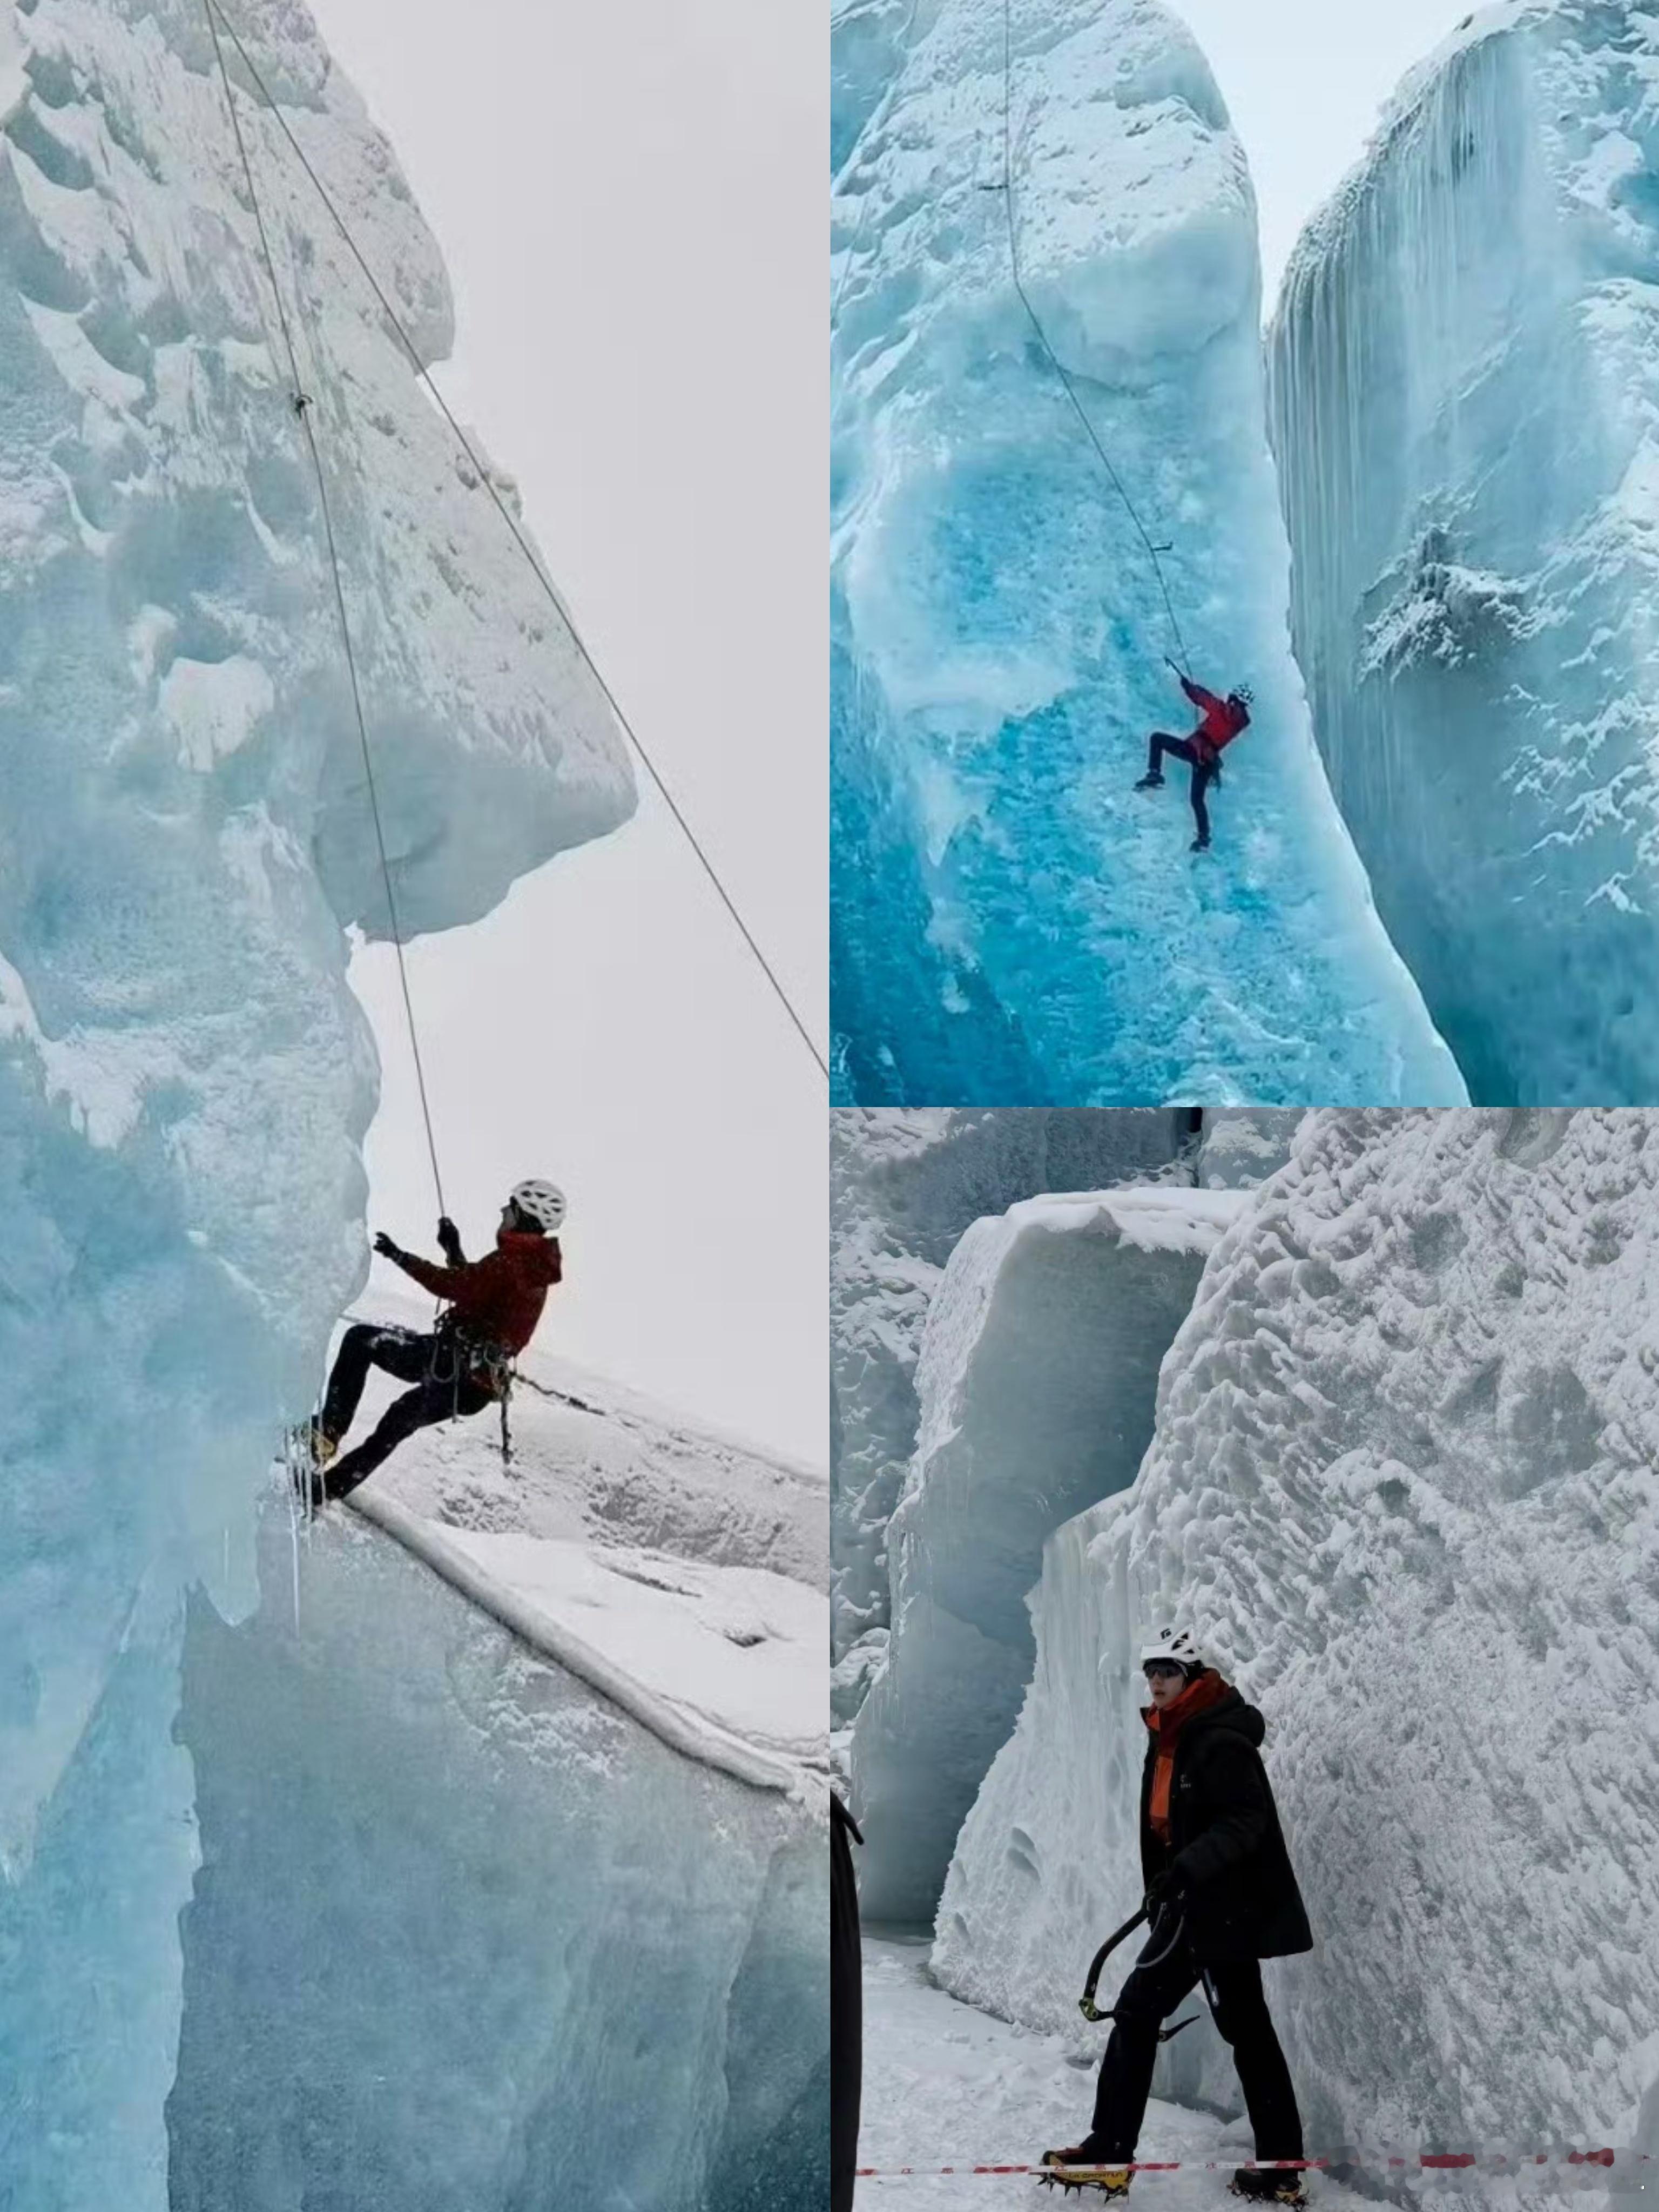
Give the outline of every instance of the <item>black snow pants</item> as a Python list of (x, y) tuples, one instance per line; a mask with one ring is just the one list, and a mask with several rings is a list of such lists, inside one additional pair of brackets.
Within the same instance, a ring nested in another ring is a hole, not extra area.
[(1156, 731), (1149, 739), (1147, 774), (1152, 776), (1161, 775), (1163, 757), (1167, 754), (1189, 764), (1193, 771), (1190, 789), (1190, 799), (1200, 839), (1207, 844), (1210, 838), (1210, 824), (1205, 794), (1219, 771), (1214, 760), (1203, 761), (1193, 742)]
[(348, 1495), (413, 1432), (458, 1415), (471, 1416), (493, 1402), (493, 1394), (472, 1377), (451, 1340), (394, 1326), (356, 1323), (347, 1329), (331, 1375), (319, 1424), (325, 1434), (336, 1441), (346, 1433), (357, 1410), (370, 1367), (378, 1367), (415, 1386), (392, 1401), (370, 1437), (323, 1472), (319, 1486), (322, 1498), (338, 1499)]
[[(1201, 1981), (1218, 2032), (1231, 2049), (1255, 2139), (1255, 2155), (1258, 2160), (1298, 2160), (1304, 2156), (1302, 2124), (1289, 2071), (1266, 2003), (1259, 1962), (1251, 1959), (1200, 1966), (1184, 1936), (1168, 1955), (1150, 1966), (1137, 1964), (1122, 1987), (1098, 2081), (1093, 2121), (1086, 2148), (1091, 2160), (1104, 2164), (1133, 2162), (1152, 2083), (1160, 2025)], [(1167, 1931), (1160, 1928), (1146, 1948), (1154, 1955), (1168, 1943)]]
[(830, 1850), (831, 2090), (831, 2212), (850, 2212), (854, 2204), (861, 2094), (861, 1946), (856, 1887), (848, 1838), (859, 1839), (858, 1830), (838, 1798), (832, 1795)]

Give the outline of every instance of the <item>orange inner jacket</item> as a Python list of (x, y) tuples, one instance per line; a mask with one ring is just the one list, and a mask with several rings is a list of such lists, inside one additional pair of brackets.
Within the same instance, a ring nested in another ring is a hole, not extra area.
[(1158, 1745), (1149, 1806), (1150, 1825), (1160, 1842), (1167, 1848), (1170, 1842), (1170, 1801), (1176, 1745), (1185, 1724), (1196, 1715), (1214, 1706), (1227, 1694), (1229, 1686), (1217, 1672), (1208, 1668), (1188, 1686), (1167, 1708), (1146, 1708), (1143, 1717)]

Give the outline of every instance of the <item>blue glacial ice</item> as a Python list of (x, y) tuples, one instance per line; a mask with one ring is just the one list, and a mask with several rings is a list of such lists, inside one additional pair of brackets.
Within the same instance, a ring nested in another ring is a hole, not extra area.
[[(383, 933), (386, 908), (308, 468), (201, 6), (193, 0), (39, 0), (0, 23), (0, 379), (7, 426), (0, 504), (0, 1207), (7, 1224), (0, 1347), (0, 2200), (33, 2212), (161, 2212), (167, 2192), (164, 2118), (181, 2007), (179, 1920), (196, 1858), (191, 1759), (174, 1736), (185, 1591), (199, 1581), (229, 1610), (252, 1603), (254, 1500), (279, 1421), (309, 1401), (331, 1322), (362, 1278), (361, 1139), (377, 1091), (374, 1044), (346, 982), (349, 927)], [(413, 930), (460, 923), (489, 910), (520, 872), (626, 818), (632, 779), (605, 704), (272, 127), (248, 97), (241, 111), (327, 469), (402, 914)], [(450, 345), (448, 284), (395, 160), (294, 0), (249, 0), (232, 12), (427, 359)]]
[(182, 1923), (185, 2006), (177, 2080), (168, 2105), (173, 2212), (454, 2212), (460, 2206), (520, 2212), (575, 2203), (598, 2212), (809, 2212), (823, 2203), (828, 2101), (827, 1863), (821, 1812), (679, 1756), (466, 1601), (378, 1529), (349, 1515), (307, 1543), (294, 1604), (287, 1515), (274, 1510), (262, 1524), (264, 1607), (251, 1622), (228, 1628), (203, 1603), (190, 1615), (179, 1731), (196, 1765), (203, 1868)]
[[(1005, 73), (1005, 9), (994, 0), (842, 0), (833, 18), (836, 215), (832, 267), (832, 980), (838, 1097), (870, 1103), (1456, 1103), (1463, 1085), (1377, 915), (1324, 777), (1288, 635), (1289, 556), (1267, 440), (1254, 200), (1243, 155), (1206, 63), (1188, 34), (1156, 0), (1051, 0), (1012, 10), (1012, 94)], [(1176, 627), (1201, 682), (1254, 686), (1255, 726), (1230, 752), (1211, 854), (1191, 856), (1183, 771), (1158, 795), (1136, 793), (1148, 731), (1192, 726), (1163, 656), (1180, 658)], [(1174, 622), (1147, 544), (1087, 439), (1017, 295), (1003, 191), (1006, 111), (1020, 267), (1033, 306), (1163, 565)]]
[(1492, 1104), (1646, 1103), (1659, 1096), (1659, 1026), (1650, 981), (1659, 964), (1659, 438), (1658, 22), (1626, 5), (1507, 1), (1474, 15), (1402, 88), (1365, 158), (1304, 234), (1288, 275), (1269, 345), (1273, 429), (1293, 554), (1292, 630), (1328, 773), (1388, 925), (1479, 1101)]
[(904, 1113), (848, 1108), (830, 1115), (831, 1570), (832, 1652), (837, 1662), (851, 1656), (850, 1676), (835, 1692), (851, 1717), (870, 1665), (868, 1636), (884, 1641), (890, 1619), (887, 1527), (905, 1484), (921, 1419), (915, 1376), (927, 1319), (953, 1249), (973, 1223), (1047, 1190), (1097, 1190), (1170, 1169), (1193, 1137), (1180, 1113), (1148, 1109), (1108, 1115), (1075, 1109), (919, 1109)]

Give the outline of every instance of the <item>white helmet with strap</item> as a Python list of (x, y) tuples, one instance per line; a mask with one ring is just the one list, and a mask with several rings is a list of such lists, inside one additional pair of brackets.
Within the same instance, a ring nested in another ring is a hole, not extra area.
[(1188, 1674), (1204, 1671), (1206, 1663), (1190, 1632), (1184, 1628), (1162, 1630), (1142, 1647), (1139, 1662), (1142, 1670), (1153, 1663), (1178, 1666)]
[(562, 1193), (551, 1182), (539, 1179), (528, 1179), (514, 1187), (509, 1200), (519, 1213), (550, 1236), (557, 1234), (566, 1216), (566, 1201)]

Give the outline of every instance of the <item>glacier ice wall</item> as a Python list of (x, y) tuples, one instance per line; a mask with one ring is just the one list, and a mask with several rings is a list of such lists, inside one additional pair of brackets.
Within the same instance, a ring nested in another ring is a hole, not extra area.
[(1034, 1645), (1026, 1597), (1039, 1575), (1044, 1539), (1080, 1510), (1131, 1482), (1151, 1437), (1160, 1362), (1188, 1312), (1206, 1257), (1248, 1194), (1173, 1188), (1030, 1200), (973, 1225), (957, 1246), (930, 1309), (916, 1378), (921, 1417), (915, 1458), (889, 1529), (892, 1618), (885, 1664), (858, 1714), (852, 1741), (851, 1779), (866, 1840), (859, 1867), (861, 1908), (871, 1920), (915, 1924), (931, 1919), (962, 1822), (991, 1761), (1011, 1730), (1030, 1675)]
[[(890, 1601), (885, 1533), (915, 1442), (919, 1418), (914, 1373), (929, 1304), (955, 1244), (973, 1222), (1044, 1190), (1094, 1190), (1169, 1168), (1193, 1134), (1176, 1111), (969, 1109), (846, 1109), (831, 1112), (832, 1644), (838, 1661), (866, 1633), (885, 1630)], [(845, 1689), (856, 1703), (858, 1668)]]
[(1197, 1187), (1207, 1189), (1238, 1189), (1254, 1187), (1270, 1178), (1288, 1159), (1301, 1114), (1289, 1109), (1223, 1109), (1206, 1110), (1195, 1172)]
[(1269, 337), (1272, 428), (1292, 550), (1292, 631), (1332, 784), (1389, 927), (1480, 1103), (1644, 1103), (1659, 1095), (1659, 1025), (1648, 983), (1659, 960), (1659, 21), (1629, 6), (1511, 1), (1480, 12), (1404, 86), (1366, 158), (1303, 236)]
[[(837, 1097), (874, 1103), (1461, 1100), (1463, 1088), (1376, 916), (1321, 768), (1287, 633), (1288, 556), (1265, 431), (1254, 201), (1242, 152), (1197, 46), (1158, 0), (1050, 0), (1012, 12), (1012, 99), (1005, 100), (1004, 10), (994, 0), (943, 0), (924, 9), (849, 0), (834, 11), (834, 137), (841, 159), (832, 286), (832, 981)], [(1254, 685), (1255, 726), (1230, 754), (1212, 855), (1194, 860), (1182, 777), (1157, 799), (1133, 791), (1151, 729), (1192, 726), (1162, 656), (1177, 649), (1152, 559), (1040, 349), (1015, 288), (1002, 182), (1006, 106), (1024, 284), (1164, 564), (1194, 673), (1215, 686)]]
[[(0, 1206), (8, 1224), (0, 1370), (0, 2172), (30, 2212), (157, 2212), (165, 2192), (162, 2118), (179, 2001), (177, 1920), (191, 1868), (189, 1761), (173, 1742), (181, 1589), (200, 1576), (227, 1604), (247, 1601), (252, 1496), (280, 1418), (308, 1400), (330, 1325), (362, 1276), (360, 1139), (375, 1099), (373, 1042), (345, 981), (347, 926), (383, 933), (385, 908), (319, 520), (202, 6), (188, 0), (40, 0), (0, 10)], [(522, 870), (626, 817), (633, 786), (608, 714), (476, 477), (454, 450), (321, 207), (250, 95), (240, 108), (327, 473), (398, 897), (410, 930), (471, 920)], [(448, 346), (452, 317), (442, 265), (392, 155), (295, 0), (253, 0), (235, 12), (256, 61), (428, 358)]]
[(286, 1516), (273, 1510), (263, 1526), (262, 1611), (238, 1628), (191, 1608), (179, 1734), (197, 1767), (202, 1864), (183, 1923), (185, 2002), (177, 2081), (169, 2103), (173, 2212), (493, 2212), (579, 2201), (599, 2212), (732, 2212), (759, 2168), (781, 2212), (821, 2206), (827, 2185), (827, 1855), (822, 1814), (676, 1756), (560, 1669), (543, 1662), (377, 1531), (350, 1517), (319, 1526), (301, 1559), (295, 1620)]
[[(1154, 1442), (1133, 1489), (1075, 1519), (1049, 1540), (1036, 1608), (1038, 1658), (1029, 1700), (965, 1826), (940, 1907), (934, 1967), (956, 1992), (1019, 2020), (1068, 2033), (1090, 1949), (1139, 1899), (1134, 1833), (1144, 1733), (1134, 1712), (1136, 1632), (1178, 1614), (1267, 1717), (1267, 1755), (1319, 1948), (1273, 1972), (1277, 2007), (1314, 2144), (1614, 2142), (1653, 2151), (1659, 2099), (1659, 1115), (1641, 1111), (1464, 1111), (1454, 1114), (1316, 1113), (1303, 1122), (1291, 1160), (1218, 1246), (1164, 1370)], [(1230, 2067), (1194, 2031), (1174, 2045), (1173, 2087), (1237, 2108)]]

